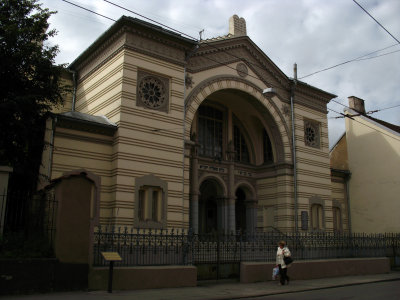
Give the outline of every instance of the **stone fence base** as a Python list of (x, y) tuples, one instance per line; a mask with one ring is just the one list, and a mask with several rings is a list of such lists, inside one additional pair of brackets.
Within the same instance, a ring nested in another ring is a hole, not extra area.
[[(118, 290), (127, 290), (144, 289), (161, 288), (184, 287), (197, 286), (197, 268), (193, 266), (146, 266), (144, 267), (114, 267), (113, 272), (113, 289)], [(109, 268), (105, 267), (95, 267), (90, 270), (89, 275), (89, 290), (107, 290), (108, 286), (108, 276)]]
[[(307, 279), (311, 279), (342, 276), (375, 274), (390, 273), (390, 258), (350, 258), (348, 259), (335, 259), (294, 261), (290, 267), (289, 265), (288, 274), (291, 280)], [(275, 264), (271, 263), (247, 262), (242, 262), (240, 266), (240, 283), (249, 283), (263, 281), (272, 280), (272, 270)]]

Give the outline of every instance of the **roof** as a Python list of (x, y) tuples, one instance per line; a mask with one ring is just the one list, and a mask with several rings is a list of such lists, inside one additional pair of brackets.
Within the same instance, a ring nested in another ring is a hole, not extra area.
[(398, 133), (400, 133), (400, 126), (396, 125), (390, 123), (373, 117), (366, 115), (364, 116), (386, 127)]
[(186, 44), (190, 47), (196, 45), (197, 41), (192, 39), (186, 38), (179, 34), (148, 22), (136, 18), (125, 16), (123, 16), (119, 19), (107, 30), (98, 38), (71, 63), (69, 67), (74, 68), (81, 62), (86, 58), (114, 34), (118, 32), (122, 28), (127, 25), (127, 26), (141, 28), (145, 30), (152, 30), (159, 33), (164, 35), (181, 43)]
[(112, 136), (118, 128), (116, 124), (110, 121), (107, 117), (103, 116), (96, 116), (74, 111), (73, 111), (52, 115), (57, 118), (57, 126), (78, 130), (91, 132), (95, 133), (104, 134)]
[(111, 122), (107, 117), (103, 116), (99, 116), (91, 115), (75, 111), (69, 111), (71, 112), (67, 112), (59, 114), (58, 116), (62, 117), (60, 118), (74, 119), (81, 122), (94, 123), (98, 125), (100, 125), (108, 127), (117, 127), (117, 125), (116, 124)]

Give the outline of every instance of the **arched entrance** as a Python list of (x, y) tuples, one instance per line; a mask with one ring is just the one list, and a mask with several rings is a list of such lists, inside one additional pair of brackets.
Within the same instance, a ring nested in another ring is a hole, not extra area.
[(206, 179), (200, 186), (199, 209), (199, 233), (209, 233), (223, 230), (223, 198), (222, 189), (219, 183), (212, 179)]
[(236, 191), (235, 196), (236, 196), (235, 209), (236, 230), (238, 233), (238, 231), (245, 232), (246, 230), (246, 207), (245, 203), (246, 199), (246, 195), (242, 188), (238, 188)]

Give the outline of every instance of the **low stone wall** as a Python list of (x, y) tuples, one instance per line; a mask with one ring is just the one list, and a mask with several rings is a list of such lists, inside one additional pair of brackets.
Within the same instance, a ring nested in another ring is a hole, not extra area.
[[(113, 272), (113, 289), (118, 290), (127, 290), (144, 289), (161, 288), (184, 287), (197, 286), (197, 268), (193, 266), (147, 266), (145, 267), (114, 267)], [(107, 290), (108, 286), (108, 277), (109, 267), (97, 267), (91, 269), (89, 273), (89, 289), (94, 290)]]
[[(288, 268), (288, 274), (292, 280), (321, 278), (342, 276), (375, 274), (390, 273), (390, 258), (351, 258), (349, 259), (340, 259), (312, 260), (296, 261)], [(240, 282), (247, 283), (272, 280), (272, 269), (276, 265), (272, 263), (242, 262), (240, 268)]]

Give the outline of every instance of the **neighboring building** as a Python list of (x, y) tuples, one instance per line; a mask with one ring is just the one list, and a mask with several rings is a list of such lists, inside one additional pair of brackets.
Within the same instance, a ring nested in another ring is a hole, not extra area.
[(332, 149), (330, 154), (333, 177), (333, 202), (337, 196), (340, 200), (349, 197), (352, 232), (382, 233), (387, 232), (400, 232), (400, 219), (398, 215), (400, 210), (400, 127), (366, 115), (364, 100), (351, 96), (349, 100), (349, 108), (345, 110), (346, 118), (345, 117), (346, 132)]
[[(230, 30), (227, 36), (197, 42), (155, 25), (128, 17), (122, 17), (70, 65), (70, 82), (76, 92), (68, 97), (64, 107), (48, 123), (47, 140), (51, 146), (44, 152), (42, 173), (50, 179), (58, 178), (65, 173), (82, 169), (101, 177), (100, 196), (100, 224), (140, 228), (192, 228), (196, 232), (245, 230), (249, 232), (270, 230), (293, 231), (297, 226), (300, 231), (318, 230), (333, 231), (336, 217), (345, 222), (345, 203), (340, 202), (341, 211), (337, 211), (337, 201), (332, 201), (327, 120), (327, 105), (334, 95), (286, 76), (246, 35), (246, 22), (235, 15), (230, 20)], [(291, 99), (294, 99), (294, 127), (292, 123)], [(292, 143), (293, 127), (295, 131), (295, 151)]]

